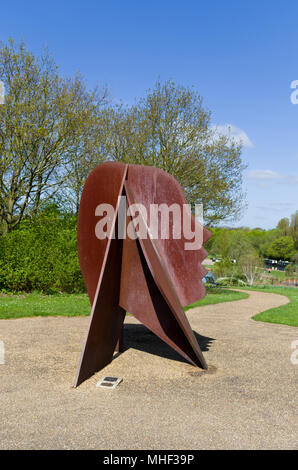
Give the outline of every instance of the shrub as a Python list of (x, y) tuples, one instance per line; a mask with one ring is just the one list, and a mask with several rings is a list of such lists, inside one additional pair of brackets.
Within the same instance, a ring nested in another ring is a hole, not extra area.
[(213, 267), (213, 270), (216, 275), (216, 276), (223, 277), (232, 277), (235, 271), (235, 267), (234, 263), (227, 259), (224, 259), (220, 261), (215, 263)]
[(237, 277), (221, 277), (216, 280), (217, 284), (222, 287), (229, 286), (235, 286), (244, 287), (248, 284), (246, 282), (241, 279)]
[(0, 288), (9, 291), (28, 291), (37, 290), (45, 292), (63, 291), (68, 292), (84, 292), (85, 288), (80, 269), (77, 253), (76, 226), (77, 217), (61, 214), (57, 211), (45, 211), (32, 221), (25, 220), (14, 230), (0, 238)]

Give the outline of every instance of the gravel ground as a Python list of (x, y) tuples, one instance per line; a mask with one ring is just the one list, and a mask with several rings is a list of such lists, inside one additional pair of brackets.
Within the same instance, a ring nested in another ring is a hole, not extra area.
[[(269, 293), (249, 292), (249, 299), (197, 308), (188, 311), (187, 315), (200, 343), (210, 369), (205, 372), (186, 363), (166, 345), (131, 317), (127, 317), (124, 335), (126, 352), (116, 356), (111, 364), (76, 389), (72, 386), (88, 321), (87, 317), (47, 317), (0, 320), (0, 338), (6, 346), (6, 363), (0, 366), (0, 449), (237, 449), (297, 449), (297, 378), (298, 366), (291, 363), (291, 342), (298, 339), (298, 328), (252, 321), (251, 316), (268, 308), (288, 303), (287, 297)], [(97, 389), (94, 384), (104, 375), (121, 376), (123, 381), (116, 390)]]

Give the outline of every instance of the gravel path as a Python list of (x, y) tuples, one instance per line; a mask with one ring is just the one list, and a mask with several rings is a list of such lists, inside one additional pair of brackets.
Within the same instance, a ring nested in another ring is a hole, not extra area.
[[(6, 349), (6, 363), (0, 366), (0, 445), (1, 449), (163, 449), (297, 449), (297, 378), (298, 366), (291, 363), (291, 342), (298, 339), (298, 328), (252, 321), (251, 316), (268, 308), (288, 303), (287, 297), (268, 293), (248, 292), (250, 297), (243, 300), (191, 309), (187, 314), (193, 329), (200, 334), (198, 338), (210, 369), (205, 372), (186, 363), (173, 351), (131, 317), (127, 318), (125, 329), (125, 352), (115, 358), (111, 364), (76, 389), (72, 386), (88, 319), (84, 317), (47, 317), (0, 320), (0, 340), (4, 341)], [(115, 390), (95, 389), (96, 380), (105, 375), (123, 376), (123, 383)]]

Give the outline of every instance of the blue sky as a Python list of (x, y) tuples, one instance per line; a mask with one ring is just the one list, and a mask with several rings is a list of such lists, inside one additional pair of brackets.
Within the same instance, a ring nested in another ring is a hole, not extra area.
[(278, 1), (256, 0), (231, 1), (214, 0), (209, 2), (199, 0), (101, 1), (18, 1), (13, 0), (1, 3), (1, 20), (0, 39), (5, 42), (10, 36), (17, 40), (24, 39), (31, 50), (38, 55), (47, 45), (63, 74), (72, 75), (79, 69), (90, 86), (105, 84), (109, 87), (113, 98), (129, 103), (142, 96), (158, 79), (165, 80), (169, 78), (180, 84), (193, 87), (203, 96), (205, 106), (212, 111), (212, 123), (223, 129), (229, 124), (236, 136), (242, 137), (244, 143), (243, 158), (248, 165), (244, 179), (248, 208), (236, 225), (269, 228), (274, 227), (281, 217), (288, 216), (298, 208), (298, 105), (291, 103), (291, 82), (298, 79), (298, 2), (290, 0)]

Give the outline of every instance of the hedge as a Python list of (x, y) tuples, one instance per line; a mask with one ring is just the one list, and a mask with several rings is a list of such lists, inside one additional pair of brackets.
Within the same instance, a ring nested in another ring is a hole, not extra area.
[(48, 210), (32, 220), (25, 220), (13, 230), (0, 238), (0, 290), (5, 291), (27, 291), (38, 290), (46, 293), (57, 292), (85, 292), (85, 287), (81, 273), (77, 253), (77, 240), (76, 235), (77, 217), (69, 214), (60, 214), (58, 210)]

